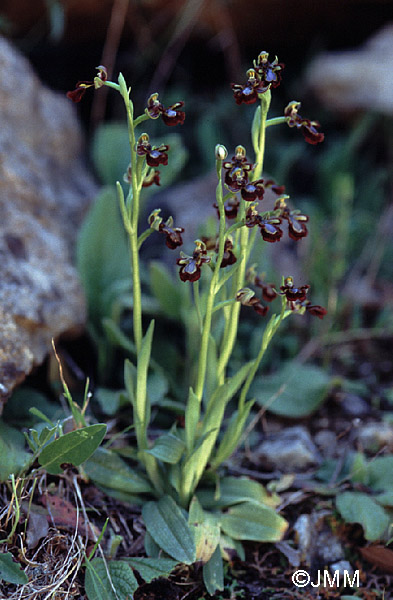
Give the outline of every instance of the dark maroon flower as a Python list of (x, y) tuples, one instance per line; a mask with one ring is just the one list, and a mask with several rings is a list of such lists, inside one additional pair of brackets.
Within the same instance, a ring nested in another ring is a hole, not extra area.
[(276, 202), (275, 208), (280, 211), (279, 216), (283, 219), (287, 220), (288, 224), (288, 229), (289, 237), (294, 240), (297, 241), (302, 238), (307, 236), (308, 232), (307, 227), (305, 224), (309, 220), (308, 216), (303, 214), (298, 210), (290, 210), (287, 205), (284, 198), (279, 198)]
[(181, 258), (177, 259), (177, 264), (181, 266), (179, 273), (180, 279), (183, 281), (189, 281), (193, 282), (199, 280), (201, 273), (201, 268), (202, 264), (210, 262), (210, 257), (207, 257), (206, 247), (204, 243), (199, 240), (195, 242), (196, 245), (192, 256), (188, 256), (181, 252)]
[(150, 117), (150, 118), (155, 119), (159, 118), (161, 116), (164, 123), (168, 126), (174, 126), (178, 124), (183, 124), (185, 119), (185, 112), (178, 110), (184, 106), (184, 102), (182, 101), (178, 102), (171, 106), (166, 109), (158, 99), (158, 94), (154, 93), (148, 99), (146, 111)]
[(168, 165), (168, 158), (167, 151), (169, 150), (169, 146), (163, 144), (158, 147), (153, 148), (149, 142), (149, 138), (148, 134), (144, 133), (139, 138), (136, 147), (136, 151), (139, 156), (146, 156), (146, 161), (149, 166), (154, 167), (158, 166), (159, 164)]
[(261, 230), (261, 234), (264, 240), (272, 243), (280, 240), (283, 234), (282, 229), (278, 226), (281, 222), (281, 219), (279, 217), (272, 216), (268, 217), (260, 217), (258, 224)]
[(293, 277), (287, 277), (284, 281), (284, 285), (280, 287), (281, 295), (285, 295), (288, 302), (294, 302), (296, 301), (300, 303), (306, 300), (307, 293), (310, 286), (308, 285), (304, 285), (298, 288), (294, 287)]
[[(231, 196), (228, 200), (224, 202), (224, 209), (226, 218), (231, 219), (233, 219), (237, 217), (239, 206), (240, 204), (239, 199), (235, 196)], [(217, 203), (216, 203), (212, 206), (217, 209), (217, 214), (218, 218), (220, 218), (220, 214), (219, 212)]]
[(178, 227), (173, 227), (173, 218), (169, 217), (165, 223), (160, 223), (158, 227), (158, 231), (166, 235), (166, 244), (168, 248), (173, 249), (183, 244), (181, 233), (184, 232), (184, 228)]
[(243, 306), (251, 306), (256, 312), (262, 316), (265, 316), (268, 311), (268, 307), (263, 305), (252, 290), (248, 288), (243, 288), (238, 291), (236, 295), (236, 300), (240, 302)]
[[(230, 239), (226, 239), (224, 245), (224, 253), (222, 261), (221, 260), (220, 268), (224, 268), (233, 264), (236, 263), (237, 259), (235, 255), (232, 250), (233, 250), (233, 244), (231, 240)], [(218, 252), (218, 244), (216, 247), (216, 252)]]
[(223, 167), (226, 172), (224, 178), (225, 183), (230, 190), (234, 192), (237, 192), (245, 186), (248, 182), (248, 175), (253, 166), (252, 163), (248, 162), (246, 155), (246, 149), (240, 145), (235, 148), (235, 154), (230, 161), (223, 162)]
[(155, 93), (149, 97), (146, 110), (149, 114), (150, 118), (155, 119), (159, 118), (164, 109), (163, 105), (161, 103), (158, 99), (158, 95), (159, 94)]
[(158, 170), (150, 169), (148, 173), (144, 178), (142, 183), (142, 187), (149, 187), (154, 184), (160, 186), (160, 171)]
[(262, 289), (262, 291), (263, 299), (268, 302), (272, 301), (276, 298), (278, 294), (275, 288), (275, 285), (270, 283), (268, 284), (263, 281), (259, 276), (256, 276), (254, 280), (255, 285), (258, 287)]
[(324, 133), (316, 131), (320, 126), (319, 121), (311, 121), (311, 120), (302, 118), (298, 112), (301, 105), (300, 102), (293, 101), (288, 104), (284, 111), (284, 114), (287, 119), (287, 124), (291, 127), (295, 127), (301, 130), (304, 137), (307, 142), (314, 145), (323, 141), (324, 139)]
[(254, 63), (254, 67), (263, 85), (268, 87), (270, 86), (274, 88), (279, 86), (281, 82), (281, 72), (285, 66), (283, 63), (279, 63), (276, 56), (273, 62), (268, 61), (269, 54), (264, 51), (259, 54), (257, 59)]
[(241, 103), (250, 104), (255, 103), (258, 98), (258, 95), (266, 92), (270, 85), (265, 85), (264, 83), (257, 74), (254, 69), (249, 69), (246, 74), (247, 74), (247, 82), (245, 85), (235, 84), (232, 83), (231, 86), (233, 91), (236, 104), (240, 105)]
[(185, 112), (178, 110), (184, 106), (184, 102), (180, 101), (169, 107), (163, 110), (162, 115), (162, 119), (164, 123), (168, 126), (174, 126), (179, 124), (183, 125), (185, 118)]
[(323, 307), (319, 305), (316, 305), (306, 304), (306, 311), (308, 311), (311, 315), (316, 316), (321, 319), (327, 314), (327, 310)]
[(260, 179), (253, 182), (247, 183), (242, 187), (241, 192), (242, 198), (247, 201), (254, 201), (258, 199), (261, 200), (263, 197), (265, 189), (264, 186), (264, 180)]
[(82, 99), (88, 88), (95, 87), (93, 88), (97, 89), (102, 86), (107, 79), (107, 69), (103, 66), (99, 65), (101, 66), (97, 67), (98, 73), (93, 81), (80, 81), (76, 84), (76, 88), (74, 90), (67, 92), (66, 96), (74, 102), (79, 103)]
[(271, 189), (275, 194), (279, 195), (283, 195), (285, 192), (285, 186), (280, 186), (275, 183), (274, 180), (271, 179), (264, 181), (264, 185), (265, 189)]

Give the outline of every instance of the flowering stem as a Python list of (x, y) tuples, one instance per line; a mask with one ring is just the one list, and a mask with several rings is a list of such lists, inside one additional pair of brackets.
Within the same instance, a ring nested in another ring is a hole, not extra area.
[(218, 180), (218, 184), (216, 190), (216, 199), (220, 217), (219, 224), (219, 238), (217, 258), (210, 284), (207, 300), (202, 332), (202, 336), (201, 343), (195, 392), (197, 399), (201, 402), (204, 388), (206, 373), (208, 349), (215, 295), (218, 290), (218, 285), (220, 266), (224, 255), (226, 222), (222, 188), (222, 177), (221, 172), (222, 160), (217, 159), (216, 164)]
[(135, 149), (135, 137), (133, 113), (133, 104), (129, 96), (129, 91), (126, 86), (124, 78), (120, 73), (118, 88), (123, 98), (126, 108), (131, 161), (131, 175), (130, 202), (128, 208), (129, 212), (130, 226), (128, 233), (131, 258), (131, 262), (133, 282), (133, 324), (134, 340), (137, 353), (139, 353), (141, 348), (143, 334), (142, 329), (142, 314), (141, 289), (139, 255), (140, 240), (138, 240), (139, 200), (142, 180), (138, 181), (137, 162), (137, 157)]
[[(241, 304), (236, 302), (231, 309), (227, 320), (221, 347), (221, 352), (217, 367), (217, 376), (219, 381), (223, 380), (225, 376), (225, 370), (233, 350), (237, 335), (238, 326)], [(265, 145), (265, 133), (266, 119), (270, 104), (271, 96), (270, 89), (261, 96), (261, 117), (258, 138), (258, 145), (255, 165), (252, 176), (253, 180), (259, 179), (262, 175)], [(240, 265), (236, 273), (234, 294), (238, 290), (244, 287), (247, 259), (251, 251), (249, 239), (249, 231), (247, 227), (243, 227), (240, 232), (240, 244), (239, 255)], [(245, 202), (241, 199), (239, 220), (243, 219), (245, 215)], [(255, 234), (251, 240), (255, 241)]]
[(282, 116), (280, 117), (272, 118), (267, 120), (266, 123), (265, 127), (269, 127), (271, 126), (280, 124), (288, 122), (288, 117)]

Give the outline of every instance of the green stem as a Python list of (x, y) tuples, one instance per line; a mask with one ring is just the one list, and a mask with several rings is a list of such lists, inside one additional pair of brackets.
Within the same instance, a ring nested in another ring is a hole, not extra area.
[(141, 290), (139, 255), (138, 230), (140, 193), (142, 182), (140, 177), (138, 181), (137, 162), (137, 157), (135, 148), (136, 142), (135, 137), (133, 113), (133, 104), (129, 97), (129, 91), (126, 87), (124, 79), (119, 76), (119, 89), (124, 101), (127, 115), (128, 132), (130, 149), (131, 163), (131, 178), (132, 200), (128, 207), (129, 211), (130, 228), (128, 232), (131, 260), (133, 283), (133, 324), (134, 340), (137, 353), (139, 353), (141, 348), (143, 334), (142, 329), (142, 313)]
[[(231, 355), (236, 340), (241, 306), (237, 301), (233, 306), (227, 319), (217, 369), (218, 380), (222, 380), (225, 376), (225, 371)], [(270, 89), (261, 96), (261, 116), (255, 165), (252, 175), (252, 180), (257, 180), (262, 176), (265, 147), (265, 131), (267, 114), (270, 106), (271, 96)], [(236, 273), (235, 284), (233, 291), (233, 295), (244, 286), (245, 276), (247, 263), (247, 259), (252, 249), (249, 240), (249, 231), (247, 227), (243, 227), (240, 232), (240, 240), (239, 259), (241, 263)], [(241, 201), (239, 220), (240, 221), (245, 217), (245, 202)], [(252, 238), (253, 243), (255, 239), (255, 233)]]
[(288, 117), (283, 116), (279, 117), (272, 118), (266, 121), (266, 123), (265, 127), (269, 127), (275, 125), (276, 125), (289, 122), (288, 121)]
[(212, 318), (215, 296), (217, 291), (220, 267), (224, 254), (226, 222), (225, 213), (222, 190), (222, 178), (221, 169), (222, 161), (217, 159), (216, 163), (218, 180), (218, 184), (216, 190), (216, 198), (220, 216), (219, 227), (219, 241), (217, 258), (212, 277), (208, 294), (204, 319), (203, 326), (201, 343), (195, 392), (197, 399), (201, 402), (204, 388), (206, 373), (208, 349)]

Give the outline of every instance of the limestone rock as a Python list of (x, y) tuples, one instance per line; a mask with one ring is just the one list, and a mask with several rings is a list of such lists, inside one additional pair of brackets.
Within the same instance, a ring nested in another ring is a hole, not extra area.
[(387, 25), (371, 38), (360, 48), (349, 51), (324, 53), (319, 56), (311, 63), (307, 76), (307, 83), (322, 102), (331, 109), (347, 112), (357, 110), (377, 111), (389, 115), (393, 115), (393, 23)]
[(307, 430), (301, 426), (295, 426), (286, 429), (277, 434), (270, 436), (259, 445), (257, 452), (262, 461), (266, 461), (271, 466), (284, 472), (297, 472), (305, 470), (321, 462), (321, 457)]
[(38, 364), (43, 360), (50, 348), (51, 338), (84, 323), (85, 317), (84, 299), (73, 262), (73, 251), (77, 227), (96, 191), (94, 183), (81, 164), (81, 140), (74, 107), (66, 98), (45, 88), (34, 74), (28, 62), (4, 39), (0, 38), (0, 263), (0, 400), (8, 397), (13, 388)]

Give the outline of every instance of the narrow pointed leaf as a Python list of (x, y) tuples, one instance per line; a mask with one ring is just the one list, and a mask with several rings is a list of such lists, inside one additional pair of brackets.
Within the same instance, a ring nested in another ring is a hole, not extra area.
[(155, 542), (159, 546), (171, 557), (178, 561), (189, 565), (195, 561), (195, 546), (192, 534), (182, 511), (171, 497), (165, 495), (157, 502), (149, 502), (145, 504), (142, 510), (142, 514), (147, 530)]
[(200, 405), (199, 401), (192, 388), (190, 386), (189, 390), (189, 394), (186, 408), (185, 413), (185, 432), (186, 442), (188, 453), (193, 449), (196, 432), (200, 414)]
[(241, 411), (236, 411), (232, 417), (228, 427), (218, 447), (215, 455), (211, 461), (212, 468), (215, 469), (222, 463), (229, 458), (237, 448), (244, 430), (245, 425), (250, 411), (256, 400), (251, 400), (245, 403)]
[(223, 508), (249, 501), (262, 505), (276, 506), (280, 498), (270, 496), (263, 486), (259, 482), (243, 477), (225, 477), (220, 480), (219, 497), (216, 498), (216, 491), (212, 489), (198, 491), (196, 495), (204, 508)]
[(38, 458), (40, 465), (44, 468), (51, 474), (59, 474), (63, 472), (62, 463), (69, 463), (75, 466), (79, 466), (93, 454), (102, 441), (105, 435), (107, 427), (105, 424), (95, 424), (66, 434), (45, 446)]
[(134, 410), (136, 411), (135, 417), (138, 421), (138, 425), (146, 429), (150, 411), (150, 407), (148, 403), (147, 392), (147, 375), (151, 352), (151, 348), (154, 329), (154, 320), (152, 320), (146, 333), (143, 339), (140, 352), (138, 356), (137, 369), (136, 393)]

